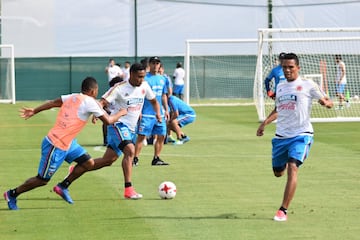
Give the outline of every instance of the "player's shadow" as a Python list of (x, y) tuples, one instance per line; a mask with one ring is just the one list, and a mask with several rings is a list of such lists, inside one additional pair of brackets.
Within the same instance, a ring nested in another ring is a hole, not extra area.
[(207, 220), (212, 219), (217, 220), (217, 219), (238, 220), (269, 220), (269, 218), (261, 217), (254, 214), (247, 216), (239, 216), (238, 214), (234, 213), (223, 213), (225, 214), (221, 214), (212, 216), (144, 216), (128, 217), (120, 218), (122, 217), (116, 218), (108, 218), (108, 220), (128, 219), (167, 219), (171, 220), (172, 219), (177, 220), (181, 219), (186, 220), (201, 220), (205, 219)]

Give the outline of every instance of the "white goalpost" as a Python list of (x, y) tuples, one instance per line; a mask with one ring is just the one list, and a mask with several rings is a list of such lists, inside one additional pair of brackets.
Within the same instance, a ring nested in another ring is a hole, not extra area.
[(360, 104), (359, 100), (360, 90), (360, 28), (311, 28), (307, 29), (258, 29), (258, 45), (256, 69), (254, 83), (253, 95), (258, 115), (259, 121), (263, 121), (274, 108), (274, 102), (271, 98), (267, 97), (264, 84), (264, 80), (274, 66), (278, 55), (282, 52), (292, 52), (298, 55), (301, 69), (300, 73), (303, 78), (312, 80), (319, 84), (321, 88), (334, 102), (335, 106), (339, 106), (339, 100), (336, 91), (337, 85), (335, 81), (337, 72), (336, 68), (335, 55), (341, 55), (342, 60), (345, 64), (346, 68), (347, 83), (345, 91), (346, 99), (349, 103), (346, 107), (339, 109), (325, 109), (315, 102), (313, 106), (311, 120), (316, 121), (325, 122), (360, 121)]
[(253, 100), (252, 93), (256, 62), (257, 39), (194, 39), (186, 41), (185, 61), (185, 93), (184, 99), (188, 104), (195, 105), (228, 105), (253, 104)]
[(9, 44), (5, 45), (0, 45), (0, 103), (10, 103), (14, 104), (16, 103), (15, 80), (15, 67), (14, 50), (14, 46)]

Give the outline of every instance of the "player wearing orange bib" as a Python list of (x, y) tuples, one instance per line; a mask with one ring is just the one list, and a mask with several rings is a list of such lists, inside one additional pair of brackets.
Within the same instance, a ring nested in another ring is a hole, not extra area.
[[(87, 77), (82, 81), (81, 93), (75, 94), (64, 95), (57, 99), (45, 103), (35, 108), (21, 108), (21, 117), (27, 119), (42, 111), (56, 107), (60, 107), (58, 115), (54, 126), (44, 138), (42, 142), (41, 155), (37, 176), (29, 178), (21, 185), (4, 193), (4, 197), (8, 204), (9, 210), (17, 210), (17, 197), (21, 194), (41, 186), (46, 185), (64, 161), (70, 163), (75, 162), (85, 168), (93, 168), (94, 161), (82, 146), (78, 144), (75, 138), (79, 132), (83, 129), (86, 124), (89, 117), (93, 115), (99, 118), (104, 122), (108, 124), (112, 124), (121, 116), (126, 114), (126, 110), (120, 110), (115, 115), (109, 116), (101, 107), (95, 99), (98, 93), (98, 85), (95, 79), (91, 77)], [(54, 187), (54, 191), (62, 197), (69, 203), (74, 203), (67, 193), (68, 190), (59, 184)]]

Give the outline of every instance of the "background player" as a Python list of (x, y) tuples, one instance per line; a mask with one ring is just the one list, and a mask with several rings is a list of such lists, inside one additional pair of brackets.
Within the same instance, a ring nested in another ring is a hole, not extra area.
[[(273, 68), (269, 74), (265, 79), (265, 86), (267, 93), (267, 94), (270, 98), (275, 99), (275, 95), (277, 86), (280, 82), (286, 80), (285, 78), (281, 64), (284, 56), (285, 56), (285, 53), (283, 52), (279, 54), (278, 58), (278, 62), (279, 62), (277, 66)], [(273, 87), (274, 91), (272, 91), (270, 87), (270, 83), (272, 80), (273, 78), (274, 80)]]
[(146, 75), (145, 80), (148, 83), (155, 94), (159, 105), (162, 105), (161, 112), (162, 122), (156, 121), (154, 109), (150, 105), (149, 101), (145, 100), (137, 130), (137, 138), (135, 148), (135, 155), (133, 163), (135, 165), (137, 165), (139, 161), (138, 157), (142, 149), (143, 143), (147, 136), (156, 135), (156, 141), (154, 144), (154, 156), (151, 165), (154, 166), (168, 165), (169, 164), (160, 159), (160, 155), (164, 144), (164, 140), (167, 133), (166, 126), (166, 121), (169, 117), (167, 98), (167, 91), (166, 82), (163, 76), (159, 74), (160, 62), (161, 64), (160, 58), (156, 56), (149, 58), (150, 70)]
[[(177, 139), (174, 143), (175, 144), (182, 144), (187, 142), (191, 139), (180, 129), (187, 125), (195, 121), (196, 117), (196, 115), (195, 110), (183, 101), (175, 96), (170, 96), (168, 102), (170, 110), (170, 118), (168, 122), (168, 135), (170, 135), (170, 132), (173, 131), (176, 133)], [(170, 136), (169, 139), (171, 139)]]
[(342, 59), (341, 55), (335, 55), (336, 67), (337, 74), (336, 77), (336, 95), (339, 99), (339, 105), (335, 108), (338, 109), (343, 109), (343, 103), (344, 99), (347, 103), (348, 108), (350, 106), (349, 99), (345, 99), (345, 90), (347, 82), (346, 73), (346, 68), (345, 64), (342, 60)]

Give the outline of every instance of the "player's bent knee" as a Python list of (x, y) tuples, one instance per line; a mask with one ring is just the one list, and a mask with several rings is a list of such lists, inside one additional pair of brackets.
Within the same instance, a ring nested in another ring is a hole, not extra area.
[(81, 166), (87, 170), (88, 171), (93, 169), (95, 165), (95, 163), (93, 159), (89, 159), (88, 161), (82, 163)]
[(283, 176), (284, 172), (286, 168), (286, 165), (279, 167), (273, 167), (273, 172), (275, 177), (279, 177)]
[(42, 185), (47, 185), (47, 184), (50, 180), (50, 178), (44, 178), (39, 175), (36, 176), (36, 178), (40, 181), (38, 182)]

